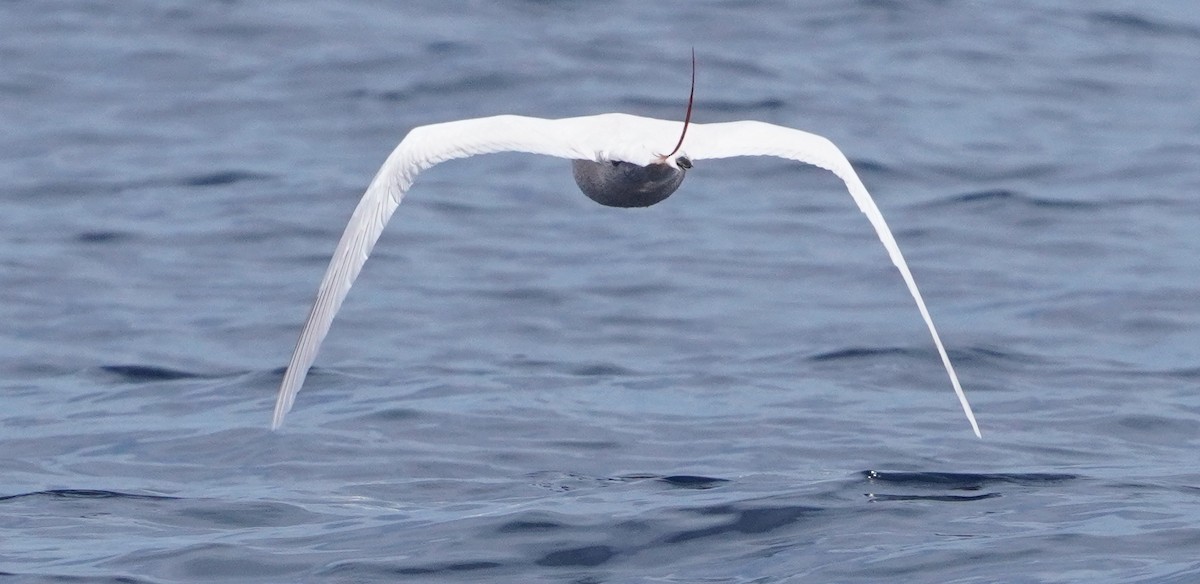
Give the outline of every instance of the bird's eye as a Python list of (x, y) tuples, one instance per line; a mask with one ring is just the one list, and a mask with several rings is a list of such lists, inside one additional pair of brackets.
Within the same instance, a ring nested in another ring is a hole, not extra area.
[(693, 166), (691, 161), (688, 157), (684, 156), (680, 156), (676, 158), (676, 162), (679, 167), (685, 169), (689, 169)]

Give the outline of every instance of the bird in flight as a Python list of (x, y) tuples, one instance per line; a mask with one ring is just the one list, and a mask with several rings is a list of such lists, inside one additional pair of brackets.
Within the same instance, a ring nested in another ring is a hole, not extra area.
[[(680, 186), (687, 170), (698, 161), (747, 156), (773, 156), (825, 168), (843, 180), (854, 202), (867, 217), (908, 288), (929, 331), (962, 408), (976, 436), (981, 437), (978, 424), (917, 285), (885, 219), (844, 154), (828, 139), (808, 132), (757, 121), (698, 124), (690, 122), (695, 85), (695, 59), (693, 54), (693, 83), (683, 123), (617, 113), (558, 119), (503, 115), (433, 124), (413, 128), (382, 164), (353, 213), (334, 252), (282, 380), (271, 425), (276, 430), (290, 409), (339, 308), (393, 213), (421, 171), (445, 161), (489, 153), (518, 152), (545, 155), (571, 160), (576, 182), (585, 195), (602, 205), (618, 207), (647, 207), (666, 199)], [(673, 150), (664, 155), (664, 137), (680, 134)]]

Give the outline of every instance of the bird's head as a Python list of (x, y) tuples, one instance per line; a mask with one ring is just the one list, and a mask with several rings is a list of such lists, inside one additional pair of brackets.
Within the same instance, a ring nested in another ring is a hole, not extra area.
[(578, 186), (591, 199), (605, 206), (622, 207), (648, 207), (664, 200), (680, 186), (686, 171), (692, 167), (692, 160), (681, 151), (690, 121), (695, 91), (695, 52), (693, 48), (692, 55), (692, 80), (685, 118), (679, 138), (670, 154), (656, 155), (655, 161), (644, 166), (619, 160), (573, 160), (573, 173)]

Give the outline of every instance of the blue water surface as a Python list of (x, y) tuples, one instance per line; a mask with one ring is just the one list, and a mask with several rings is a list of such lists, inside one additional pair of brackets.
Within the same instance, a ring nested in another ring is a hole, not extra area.
[[(1191, 2), (542, 2), (109, 2), (0, 2), (0, 518), (0, 581), (27, 582), (1164, 582), (1200, 582), (1200, 197), (1200, 16)], [(736, 159), (699, 162), (673, 198), (646, 210), (605, 209), (579, 194), (565, 160), (507, 153), (449, 162), (423, 173), (396, 215), (338, 317), (294, 410), (278, 433), (267, 429), (281, 374), (337, 239), (370, 177), (407, 130), (427, 123), (505, 113), (559, 118), (613, 111), (682, 120), (696, 48), (696, 123), (757, 119), (827, 135), (847, 153), (889, 221), (923, 291), (984, 431), (973, 437), (916, 308), (866, 220), (831, 173), (778, 159)]]

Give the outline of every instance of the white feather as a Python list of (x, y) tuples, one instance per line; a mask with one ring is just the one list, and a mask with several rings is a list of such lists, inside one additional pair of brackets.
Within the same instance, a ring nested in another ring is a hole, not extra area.
[[(681, 131), (683, 123), (614, 113), (556, 120), (507, 115), (435, 124), (414, 128), (394, 150), (377, 173), (351, 217), (332, 258), (284, 376), (274, 412), (272, 429), (278, 428), (291, 407), (333, 319), (390, 217), (421, 170), (447, 160), (497, 152), (524, 152), (572, 159), (627, 162), (644, 165), (659, 161), (675, 166), (675, 161), (662, 159), (673, 137)], [(909, 289), (930, 332), (958, 398), (976, 436), (981, 436), (979, 427), (917, 285), (884, 218), (845, 156), (833, 143), (819, 135), (756, 121), (690, 125), (681, 152), (693, 161), (742, 156), (775, 156), (826, 168), (842, 179), (858, 207), (868, 218)]]

